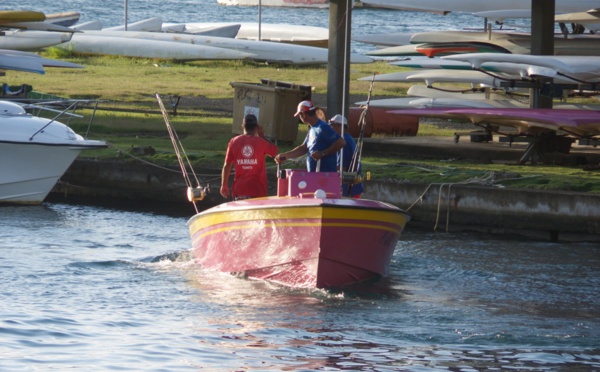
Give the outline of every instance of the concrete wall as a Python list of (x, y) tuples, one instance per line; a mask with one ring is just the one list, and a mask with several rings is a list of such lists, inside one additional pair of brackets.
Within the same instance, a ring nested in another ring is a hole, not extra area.
[[(497, 233), (526, 235), (545, 240), (571, 240), (600, 241), (600, 198), (598, 194), (515, 189), (459, 184), (432, 185), (375, 181), (368, 181), (363, 198), (386, 201), (408, 211), (413, 216), (409, 225), (439, 231), (480, 231), (488, 233)], [(53, 191), (62, 195), (93, 196), (178, 203), (186, 207), (190, 207), (186, 197), (186, 188), (179, 168), (161, 168), (136, 162), (115, 161), (111, 162), (77, 159)], [(210, 181), (211, 193), (198, 206), (207, 208), (226, 201), (220, 194), (220, 169), (196, 170), (198, 174), (207, 175), (200, 182)], [(275, 194), (276, 180), (270, 178), (271, 194)]]
[(597, 194), (499, 188), (469, 185), (434, 184), (429, 185), (371, 181), (363, 197), (385, 201), (409, 211), (413, 219), (411, 223), (441, 231), (469, 230), (502, 233), (511, 233), (533, 235), (554, 240), (600, 240), (600, 195)]

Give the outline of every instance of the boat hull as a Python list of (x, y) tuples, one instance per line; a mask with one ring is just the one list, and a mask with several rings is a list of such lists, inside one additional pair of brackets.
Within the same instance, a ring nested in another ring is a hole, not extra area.
[(265, 280), (292, 287), (307, 288), (333, 288), (373, 279), (386, 275), (394, 249), (409, 216), (401, 210), (383, 202), (355, 199), (330, 199), (283, 197), (269, 197), (226, 203), (193, 216), (188, 223), (193, 247), (193, 254), (196, 261), (205, 268), (223, 272), (240, 274), (249, 278)]
[(0, 203), (7, 204), (40, 204), (52, 189), (58, 180), (65, 172), (82, 150), (104, 148), (108, 145), (103, 141), (87, 140), (74, 132), (66, 125), (54, 120), (30, 115), (18, 104), (6, 101), (0, 101), (0, 153), (4, 158), (0, 163)]
[(40, 204), (46, 197), (60, 178), (83, 149), (83, 147), (57, 146), (42, 144), (12, 143), (0, 143), (0, 154), (11, 154), (11, 160), (0, 162), (0, 203), (21, 204)]

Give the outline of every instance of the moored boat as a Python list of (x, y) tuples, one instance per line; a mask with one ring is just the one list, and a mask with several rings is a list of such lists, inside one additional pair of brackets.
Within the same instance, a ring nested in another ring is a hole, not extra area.
[(88, 140), (77, 134), (67, 126), (55, 120), (29, 115), (22, 106), (13, 102), (5, 101), (0, 101), (0, 153), (5, 155), (6, 159), (0, 163), (0, 203), (21, 204), (40, 204), (82, 150), (104, 148), (108, 145), (104, 141)]
[(406, 212), (390, 204), (373, 200), (344, 198), (340, 196), (341, 185), (339, 173), (311, 172), (299, 170), (286, 170), (279, 180), (278, 196), (229, 202), (198, 213), (189, 220), (188, 225), (192, 241), (194, 258), (203, 268), (238, 274), (248, 278), (266, 280), (287, 286), (299, 288), (336, 288), (385, 276), (396, 245), (403, 230), (410, 217)]

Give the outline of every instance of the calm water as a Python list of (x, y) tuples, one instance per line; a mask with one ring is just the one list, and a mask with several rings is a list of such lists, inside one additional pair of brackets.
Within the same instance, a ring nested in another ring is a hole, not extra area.
[(408, 228), (397, 247), (388, 279), (343, 293), (312, 290), (293, 290), (205, 271), (191, 264), (187, 251), (191, 245), (185, 225), (188, 217), (48, 202), (40, 207), (0, 207), (0, 371), (94, 370), (145, 371), (280, 371), (284, 370), (425, 371), (525, 370), (540, 371), (600, 371), (600, 247), (590, 244), (564, 244), (504, 239), (487, 235), (431, 233)]
[[(128, 0), (127, 14), (130, 23), (153, 17), (161, 16), (164, 22), (258, 22), (258, 7), (219, 6), (216, 0)], [(410, 33), (450, 29), (460, 29), (464, 27), (483, 27), (484, 19), (462, 13), (452, 13), (445, 16), (429, 13), (366, 9), (355, 9), (352, 14), (352, 35), (387, 33)], [(13, 8), (42, 11), (47, 14), (69, 11), (77, 11), (81, 13), (80, 23), (95, 20), (102, 21), (105, 28), (124, 24), (125, 0), (20, 0), (16, 2), (4, 0), (0, 4), (0, 11)], [(263, 23), (285, 23), (323, 27), (328, 28), (328, 9), (298, 9), (263, 7), (261, 17)], [(375, 48), (361, 43), (353, 43), (352, 48), (354, 52), (363, 52)], [(527, 24), (527, 21), (518, 21), (519, 24)]]
[[(590, 244), (540, 243), (485, 235), (433, 233), (413, 230), (409, 225), (396, 250), (389, 277), (379, 283), (340, 293), (288, 289), (205, 271), (191, 264), (187, 252), (191, 244), (186, 227), (187, 216), (48, 202), (40, 207), (0, 207), (0, 371), (97, 370), (134, 371), (314, 371), (482, 371), (505, 370), (554, 371), (600, 371), (600, 247)], [(159, 15), (173, 22), (257, 21), (257, 8), (219, 7), (215, 1), (129, 0), (129, 20), (134, 21)], [(353, 12), (353, 34), (420, 31), (481, 26), (482, 20), (463, 14), (441, 15), (360, 9)], [(0, 3), (0, 9), (31, 9), (51, 13), (76, 10), (82, 13), (81, 22), (99, 19), (108, 27), (123, 23), (123, 1), (20, 0)], [(263, 22), (285, 22), (327, 27), (327, 10), (263, 9)], [(358, 52), (371, 47), (355, 43), (352, 47)]]

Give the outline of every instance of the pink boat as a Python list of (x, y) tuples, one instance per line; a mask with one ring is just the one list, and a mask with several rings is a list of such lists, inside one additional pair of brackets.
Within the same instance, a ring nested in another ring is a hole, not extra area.
[(228, 202), (196, 214), (188, 222), (195, 261), (205, 268), (235, 274), (254, 279), (266, 280), (286, 286), (301, 288), (334, 288), (374, 279), (386, 275), (395, 247), (404, 228), (410, 217), (406, 212), (390, 204), (374, 200), (341, 198), (341, 179), (338, 173), (310, 172), (299, 170), (285, 170), (279, 180), (277, 196)]

